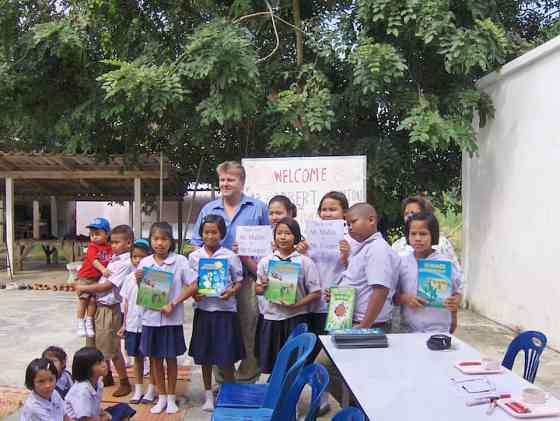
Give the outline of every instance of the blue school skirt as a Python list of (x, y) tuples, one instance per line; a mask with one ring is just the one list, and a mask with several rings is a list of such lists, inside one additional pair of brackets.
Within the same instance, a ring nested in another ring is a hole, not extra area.
[(198, 309), (195, 309), (193, 323), (193, 328), (191, 341), (189, 347), (189, 354), (194, 360), (197, 365), (210, 365), (225, 366), (230, 365), (245, 358), (246, 354), (238, 315), (234, 312), (220, 311), (211, 312)]
[(119, 421), (133, 417), (137, 413), (134, 409), (127, 404), (123, 403), (118, 404), (114, 405), (105, 409), (111, 416), (112, 421)]
[(125, 331), (124, 339), (125, 343), (125, 348), (128, 356), (133, 357), (140, 357), (144, 355), (140, 352), (141, 332), (131, 332)]
[(157, 327), (147, 326), (142, 326), (142, 333), (140, 339), (140, 349), (141, 354), (148, 357), (165, 358), (173, 358), (186, 353), (186, 348), (182, 324), (174, 326), (161, 326)]
[(268, 320), (264, 318), (259, 320), (259, 328), (257, 332), (255, 344), (255, 356), (258, 361), (259, 367), (262, 373), (269, 374), (271, 373), (275, 363), (276, 357), (288, 338), (294, 327), (300, 323), (308, 322), (307, 314), (303, 314), (283, 320)]

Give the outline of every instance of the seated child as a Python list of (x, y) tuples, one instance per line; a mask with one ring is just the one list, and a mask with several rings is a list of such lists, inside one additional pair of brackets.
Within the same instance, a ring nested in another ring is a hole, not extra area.
[(27, 398), (21, 411), (20, 421), (70, 421), (69, 417), (65, 416), (64, 406), (64, 402), (58, 393), (55, 389), (56, 380), (58, 372), (53, 362), (44, 358), (33, 360), (26, 369), (25, 382), (26, 387), (33, 392)]
[(446, 261), (452, 261), (433, 247), (439, 243), (439, 225), (435, 216), (430, 213), (413, 214), (407, 221), (405, 231), (407, 242), (413, 249), (413, 253), (401, 257), (401, 263), (399, 271), (399, 279), (397, 293), (395, 297), (395, 303), (401, 306), (401, 325), (404, 332), (436, 332), (453, 333), (457, 326), (457, 315), (460, 298), (459, 290), (461, 279), (460, 273), (455, 269), (455, 265), (452, 265), (452, 295), (444, 303), (446, 308), (440, 308), (426, 307), (426, 301), (417, 296), (418, 284), (418, 259), (426, 259)]
[(74, 356), (72, 367), (73, 378), (75, 382), (67, 394), (65, 402), (65, 410), (67, 415), (74, 420), (79, 420), (83, 419), (99, 421), (117, 421), (128, 420), (137, 412), (128, 405), (123, 403), (115, 405), (104, 410), (100, 407), (103, 393), (103, 383), (102, 378), (107, 372), (107, 366), (103, 354), (95, 348), (91, 347), (85, 347), (78, 350)]
[(42, 358), (45, 358), (53, 362), (57, 370), (57, 380), (55, 388), (62, 398), (64, 399), (68, 391), (71, 387), (73, 383), (71, 373), (66, 369), (67, 361), (67, 354), (62, 348), (55, 346), (49, 346), (42, 354)]
[[(90, 285), (96, 283), (102, 275), (109, 276), (110, 271), (106, 268), (111, 258), (112, 252), (111, 246), (108, 242), (110, 234), (110, 223), (104, 218), (96, 218), (87, 227), (90, 231), (90, 241), (88, 245), (86, 256), (78, 274), (78, 283), (84, 285)], [(94, 335), (94, 327), (93, 320), (96, 310), (96, 300), (95, 295), (87, 292), (81, 292), (79, 295), (79, 302), (77, 310), (77, 335), (82, 337), (86, 336), (92, 338)]]

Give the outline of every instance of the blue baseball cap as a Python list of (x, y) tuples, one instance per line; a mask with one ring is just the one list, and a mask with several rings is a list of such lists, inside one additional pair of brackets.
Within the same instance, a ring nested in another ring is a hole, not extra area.
[(86, 228), (91, 229), (96, 229), (103, 230), (109, 234), (111, 230), (109, 221), (107, 219), (103, 218), (95, 218), (90, 224), (86, 226)]
[(147, 249), (150, 249), (150, 245), (148, 241), (144, 239), (136, 239), (133, 244), (134, 246), (138, 246), (143, 247)]

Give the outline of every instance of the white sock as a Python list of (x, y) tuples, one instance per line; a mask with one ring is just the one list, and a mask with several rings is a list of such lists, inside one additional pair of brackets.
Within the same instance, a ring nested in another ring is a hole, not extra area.
[(134, 394), (131, 400), (139, 400), (142, 398), (143, 386), (142, 384), (135, 384), (134, 387)]
[(144, 399), (152, 401), (155, 397), (155, 386), (152, 384), (148, 384), (147, 392), (145, 393), (144, 398)]
[(202, 410), (208, 412), (212, 412), (214, 408), (214, 398), (213, 394), (211, 390), (206, 390), (205, 393), (205, 401), (202, 407)]
[(323, 408), (329, 405), (328, 395), (326, 392), (321, 396), (320, 401), (320, 408)]
[(172, 395), (171, 394), (167, 395), (167, 408), (166, 412), (169, 414), (172, 414), (178, 412), (179, 409), (178, 408), (176, 402), (176, 395)]
[(156, 405), (149, 410), (153, 414), (158, 414), (164, 411), (167, 405), (167, 395), (161, 395), (160, 393), (158, 401)]

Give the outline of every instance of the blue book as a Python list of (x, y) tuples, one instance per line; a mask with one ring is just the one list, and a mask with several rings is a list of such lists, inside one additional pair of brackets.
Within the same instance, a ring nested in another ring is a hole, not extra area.
[(137, 305), (154, 310), (161, 310), (169, 301), (169, 294), (173, 281), (173, 273), (164, 271), (156, 270), (151, 268), (143, 267), (143, 279), (139, 284), (137, 296)]
[(219, 297), (227, 287), (228, 283), (228, 259), (202, 258), (199, 260), (198, 277), (198, 292), (199, 294), (211, 297)]
[(418, 259), (418, 285), (417, 296), (427, 301), (427, 307), (444, 308), (444, 301), (450, 297), (452, 293), (452, 263), (447, 261), (424, 259)]

